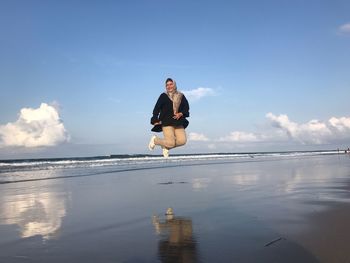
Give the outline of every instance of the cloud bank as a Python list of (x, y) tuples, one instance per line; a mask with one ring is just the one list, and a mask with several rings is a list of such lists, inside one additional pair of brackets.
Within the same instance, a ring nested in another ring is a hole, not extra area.
[(350, 139), (350, 118), (344, 117), (339, 118), (333, 117), (328, 120), (324, 122), (317, 120), (312, 120), (306, 123), (300, 124), (294, 122), (289, 120), (288, 116), (282, 114), (277, 116), (269, 112), (266, 116), (268, 120), (269, 119), (272, 126), (281, 130), (290, 138), (294, 140), (298, 141), (303, 144), (320, 144), (333, 142), (340, 139)]
[(183, 92), (187, 98), (188, 99), (194, 101), (198, 100), (204, 97), (211, 96), (215, 95), (215, 91), (213, 89), (209, 88), (199, 87), (199, 88), (191, 90), (184, 90)]
[(298, 123), (290, 120), (288, 116), (284, 114), (276, 115), (272, 113), (266, 113), (267, 125), (265, 129), (258, 132), (232, 131), (227, 135), (215, 139), (211, 139), (200, 133), (190, 133), (189, 139), (193, 141), (198, 141), (214, 143), (228, 143), (240, 145), (240, 144), (259, 143), (277, 143), (282, 145), (291, 143), (291, 142), (303, 145), (319, 145), (333, 143), (350, 142), (350, 117), (331, 117), (328, 121), (311, 120), (305, 123)]
[(237, 131), (233, 131), (235, 132), (232, 132), (227, 136), (219, 138), (218, 141), (223, 142), (241, 142), (239, 143), (245, 142), (243, 143), (250, 142), (254, 142), (261, 141), (262, 139), (260, 135), (248, 132)]
[(192, 133), (189, 133), (189, 138), (187, 138), (191, 141), (209, 141), (208, 137), (207, 137), (203, 134), (194, 132), (190, 132)]
[(59, 116), (59, 114), (56, 108), (46, 103), (42, 103), (39, 108), (35, 109), (31, 108), (24, 108), (20, 111), (18, 120), (14, 122), (4, 125), (0, 125), (0, 147), (12, 146), (33, 147), (53, 146), (69, 140), (69, 136)]

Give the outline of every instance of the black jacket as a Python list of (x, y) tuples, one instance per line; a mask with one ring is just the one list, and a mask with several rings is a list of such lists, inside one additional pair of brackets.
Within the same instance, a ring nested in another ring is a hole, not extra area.
[(152, 128), (152, 131), (158, 132), (162, 132), (162, 126), (172, 126), (176, 127), (183, 126), (185, 129), (189, 123), (186, 117), (189, 117), (189, 105), (187, 100), (185, 96), (183, 95), (179, 108), (178, 112), (181, 112), (183, 115), (179, 120), (173, 119), (174, 114), (173, 111), (173, 103), (170, 99), (166, 93), (162, 93), (158, 99), (155, 106), (153, 111), (153, 115), (151, 119), (151, 124), (157, 123), (157, 122), (161, 121), (162, 125), (157, 125)]

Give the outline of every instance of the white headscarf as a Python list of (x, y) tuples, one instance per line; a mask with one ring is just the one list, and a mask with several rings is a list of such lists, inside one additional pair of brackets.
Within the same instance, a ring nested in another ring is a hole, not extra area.
[(181, 92), (177, 91), (177, 86), (175, 81), (173, 79), (174, 89), (172, 92), (166, 92), (168, 96), (173, 103), (173, 108), (174, 114), (178, 113), (179, 107), (180, 106), (183, 95)]

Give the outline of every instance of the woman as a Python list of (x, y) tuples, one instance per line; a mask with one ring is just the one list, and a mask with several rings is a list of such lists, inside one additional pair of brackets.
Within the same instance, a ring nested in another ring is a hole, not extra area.
[(153, 150), (157, 144), (163, 148), (163, 156), (167, 158), (169, 155), (169, 149), (183, 145), (187, 142), (185, 130), (189, 123), (186, 119), (189, 115), (189, 105), (185, 96), (177, 90), (176, 82), (170, 78), (168, 78), (165, 83), (166, 87), (166, 92), (161, 94), (157, 101), (153, 111), (153, 117), (151, 118), (151, 122), (154, 126), (151, 131), (158, 132), (163, 131), (164, 138), (162, 139), (152, 135), (149, 145), (149, 149)]

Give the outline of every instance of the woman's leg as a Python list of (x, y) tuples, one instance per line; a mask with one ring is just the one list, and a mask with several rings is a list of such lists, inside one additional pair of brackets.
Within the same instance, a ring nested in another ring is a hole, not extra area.
[(175, 128), (171, 126), (163, 126), (162, 129), (164, 137), (163, 139), (157, 137), (154, 142), (155, 142), (156, 145), (159, 145), (165, 148), (170, 149), (175, 147), (176, 143), (175, 138)]
[(175, 128), (175, 147), (181, 146), (186, 144), (187, 140), (185, 130), (182, 126), (181, 128)]

